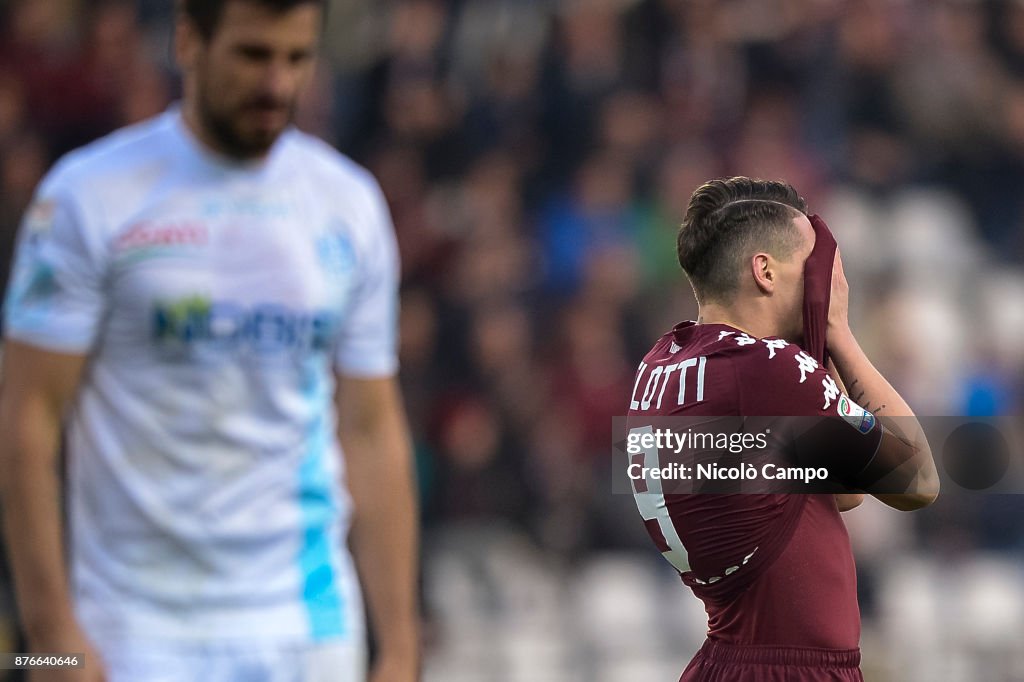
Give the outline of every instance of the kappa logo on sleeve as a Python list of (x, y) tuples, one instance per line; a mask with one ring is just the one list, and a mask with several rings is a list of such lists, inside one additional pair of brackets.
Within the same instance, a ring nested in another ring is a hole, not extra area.
[(832, 401), (838, 396), (840, 392), (834, 380), (831, 376), (827, 375), (822, 379), (822, 384), (824, 391), (824, 403), (823, 410), (828, 408)]
[(876, 425), (877, 421), (874, 415), (851, 400), (844, 393), (840, 398), (837, 404), (837, 412), (846, 422), (865, 435), (871, 432)]
[(801, 375), (799, 383), (805, 383), (808, 373), (812, 373), (819, 368), (818, 362), (804, 351), (801, 351), (794, 356), (798, 364), (798, 367)]
[(768, 349), (769, 353), (769, 359), (773, 359), (776, 355), (776, 351), (783, 349), (789, 345), (788, 342), (782, 339), (763, 339), (762, 341)]

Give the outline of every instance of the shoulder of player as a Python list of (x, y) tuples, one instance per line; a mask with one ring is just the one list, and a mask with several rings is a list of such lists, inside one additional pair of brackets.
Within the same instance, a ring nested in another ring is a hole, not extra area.
[(643, 362), (648, 365), (664, 361), (670, 358), (673, 353), (671, 346), (673, 345), (673, 335), (671, 331), (662, 335), (652, 346), (643, 357)]
[(54, 205), (58, 205), (74, 219), (63, 224), (79, 232), (99, 249), (111, 226), (118, 224), (119, 218), (134, 209), (135, 199), (145, 191), (146, 184), (143, 178), (156, 176), (145, 169), (162, 167), (161, 154), (169, 150), (165, 138), (170, 120), (165, 114), (115, 131), (64, 155), (51, 167), (37, 188), (28, 216), (34, 211), (52, 214)]
[(394, 235), (386, 200), (382, 190), (372, 173), (318, 137), (293, 129), (288, 136), (293, 167), (302, 169), (316, 196), (323, 197), (325, 207), (332, 213), (338, 225), (345, 225), (358, 251), (365, 253), (391, 253), (397, 247), (381, 249), (382, 244), (394, 243)]
[(732, 365), (741, 397), (741, 405), (746, 414), (815, 414), (837, 397), (839, 389), (824, 367), (799, 345), (776, 337), (757, 339), (758, 343), (749, 345), (744, 352), (732, 354)]
[[(771, 344), (764, 344), (761, 339), (756, 339), (738, 331), (722, 331), (715, 337), (711, 337), (698, 346), (689, 346), (689, 352), (696, 356), (750, 359), (757, 359), (766, 348), (770, 352), (772, 347), (779, 346), (773, 338)], [(669, 362), (684, 349), (676, 343), (674, 329), (661, 336), (650, 349), (644, 359), (646, 364)]]
[(299, 164), (325, 183), (330, 184), (334, 193), (343, 192), (376, 200), (380, 194), (378, 182), (371, 172), (347, 156), (319, 137), (295, 129), (289, 132), (288, 141)]
[(134, 162), (152, 161), (165, 147), (158, 142), (169, 122), (164, 116), (159, 116), (116, 130), (94, 141), (65, 154), (54, 165), (46, 177), (46, 184), (66, 186), (72, 189), (78, 186), (96, 186), (106, 181), (110, 176), (125, 173), (132, 174), (138, 171)]
[(789, 375), (795, 372), (798, 378), (801, 374), (799, 368), (804, 367), (806, 372), (819, 369), (818, 363), (797, 344), (778, 337), (768, 337), (758, 338), (739, 332), (722, 336), (718, 343), (712, 345), (713, 354), (728, 358), (736, 369), (737, 375), (754, 374), (762, 378)]

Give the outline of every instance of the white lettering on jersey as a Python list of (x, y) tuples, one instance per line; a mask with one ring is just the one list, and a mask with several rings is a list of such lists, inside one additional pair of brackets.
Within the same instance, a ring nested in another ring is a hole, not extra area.
[(687, 370), (692, 367), (696, 366), (698, 361), (696, 358), (690, 358), (680, 363), (680, 369), (679, 388), (677, 400), (677, 405), (682, 406), (685, 402)]
[(674, 363), (676, 364), (669, 365), (665, 367), (661, 389), (656, 406), (657, 410), (661, 408), (663, 397), (671, 376), (672, 372), (679, 368), (680, 363)]
[(700, 356), (699, 361), (697, 383), (697, 402), (702, 402), (704, 399), (705, 371), (707, 360), (707, 356)]
[(780, 350), (789, 345), (787, 341), (780, 339), (765, 339), (761, 341), (767, 346), (769, 353), (769, 359), (774, 358), (777, 350)]
[(653, 369), (649, 378), (640, 404), (641, 410), (646, 410), (650, 408), (651, 402), (657, 390), (658, 382), (664, 371), (664, 366), (658, 366)]
[(631, 398), (630, 407), (631, 410), (636, 410), (640, 408), (640, 405), (636, 398), (636, 392), (644, 372), (647, 366), (645, 362), (641, 362), (638, 368)]
[[(656, 521), (668, 550), (662, 554), (680, 574), (690, 571), (688, 553), (679, 536), (668, 510), (662, 488), (662, 482), (658, 477), (645, 481), (642, 491), (637, 489), (637, 481), (633, 481), (634, 500), (644, 521)], [(645, 447), (643, 453), (632, 457), (639, 458), (632, 461), (647, 469), (656, 469), (662, 466), (658, 447)], [(654, 435), (653, 427), (648, 425), (631, 429), (630, 436), (647, 434)]]
[(815, 359), (807, 354), (805, 351), (802, 351), (795, 356), (801, 374), (800, 383), (805, 383), (807, 372), (812, 372), (817, 369), (819, 365)]
[[(691, 398), (691, 402), (703, 402), (705, 393), (705, 380), (707, 356), (700, 356), (669, 365), (650, 367), (642, 361), (637, 372), (630, 403), (630, 409), (636, 411), (645, 411), (651, 409), (652, 405), (657, 409), (661, 409), (665, 393), (674, 372), (679, 371), (679, 389), (677, 396), (677, 406), (683, 406), (687, 400), (687, 378), (689, 369), (696, 368), (696, 399)], [(639, 398), (636, 397), (648, 369), (651, 369)]]
[(824, 397), (825, 403), (822, 409), (827, 409), (831, 403), (839, 394), (839, 390), (832, 376), (826, 375), (822, 381), (822, 385), (824, 388)]
[(741, 346), (750, 345), (756, 343), (757, 340), (745, 333), (744, 333), (739, 336), (735, 338), (737, 345)]
[(686, 386), (687, 370), (692, 367), (697, 366), (697, 377), (696, 402), (701, 402), (704, 398), (704, 388), (705, 370), (707, 359), (705, 355), (698, 358), (690, 358), (680, 364), (680, 370), (679, 389), (677, 403), (680, 407), (686, 403)]
[(732, 331), (721, 331), (719, 335), (718, 340), (720, 341), (724, 339), (724, 338), (733, 334), (735, 333)]

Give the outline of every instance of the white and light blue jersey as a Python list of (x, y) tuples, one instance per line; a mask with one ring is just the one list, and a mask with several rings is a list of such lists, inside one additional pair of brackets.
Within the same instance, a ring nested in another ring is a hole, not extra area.
[(383, 195), (370, 175), (322, 142), (293, 129), (282, 135), (264, 162), (235, 164), (209, 153), (190, 133), (176, 109), (154, 119), (115, 133), (63, 158), (44, 180), (23, 225), (5, 308), (5, 333), (9, 338), (54, 351), (90, 356), (66, 431), (72, 576), (78, 616), (94, 636), (175, 638), (262, 637), (302, 641), (362, 636), (362, 609), (355, 572), (345, 547), (350, 507), (333, 413), (334, 372), (363, 377), (386, 377), (396, 372), (397, 249)]

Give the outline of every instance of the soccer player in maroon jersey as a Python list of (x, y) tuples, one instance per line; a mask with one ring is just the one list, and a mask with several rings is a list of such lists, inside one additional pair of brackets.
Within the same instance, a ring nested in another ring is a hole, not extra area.
[[(829, 425), (827, 447), (816, 446), (815, 463), (825, 466), (845, 494), (676, 494), (657, 480), (634, 481), (634, 494), (650, 536), (704, 605), (709, 619), (707, 641), (683, 673), (680, 682), (743, 681), (860, 681), (860, 623), (853, 555), (840, 513), (863, 502), (865, 489), (894, 509), (913, 510), (930, 504), (938, 494), (938, 479), (930, 448), (912, 410), (867, 358), (847, 323), (848, 285), (836, 250), (832, 267), (825, 337), (832, 367), (824, 366), (805, 350), (804, 273), (817, 238), (804, 202), (788, 184), (739, 177), (708, 182), (693, 193), (678, 238), (678, 258), (694, 289), (700, 310), (697, 322), (683, 322), (659, 339), (638, 368), (627, 424), (632, 432), (648, 429), (657, 417), (750, 417), (773, 416), (816, 417)], [(659, 451), (647, 449), (645, 465), (658, 464)], [(870, 487), (882, 479), (887, 485)]]

